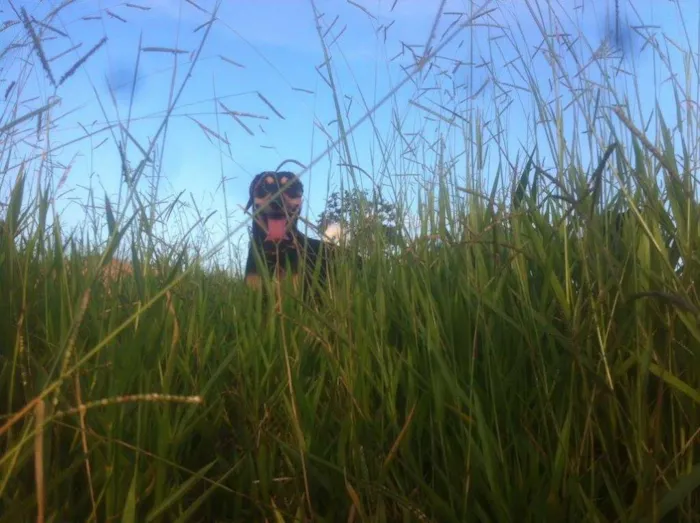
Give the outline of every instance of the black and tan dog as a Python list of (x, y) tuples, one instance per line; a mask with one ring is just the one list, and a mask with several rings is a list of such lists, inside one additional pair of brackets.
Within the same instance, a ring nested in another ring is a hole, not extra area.
[[(295, 288), (304, 280), (303, 290), (307, 290), (315, 282), (323, 286), (327, 281), (329, 273), (329, 260), (336, 253), (333, 245), (308, 237), (299, 231), (297, 225), (303, 201), (304, 188), (297, 176), (290, 172), (265, 171), (259, 174), (254, 178), (250, 186), (250, 195), (246, 210), (253, 209), (252, 234), (245, 272), (245, 280), (247, 285), (254, 288), (262, 288), (262, 272), (266, 269), (272, 278), (280, 278), (290, 271)], [(299, 279), (302, 274), (306, 277)]]

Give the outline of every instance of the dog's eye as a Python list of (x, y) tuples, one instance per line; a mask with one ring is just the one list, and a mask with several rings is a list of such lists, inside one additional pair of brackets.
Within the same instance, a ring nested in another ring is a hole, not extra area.
[(295, 180), (285, 188), (284, 192), (288, 197), (293, 198), (300, 198), (304, 191), (302, 188), (301, 184)]
[(303, 192), (302, 188), (297, 184), (294, 184), (290, 186), (285, 190), (285, 194), (289, 197), (294, 198), (298, 198), (302, 196)]
[(286, 184), (285, 190), (285, 194), (290, 197), (297, 198), (302, 196), (303, 192), (303, 185), (299, 182), (298, 178), (294, 177), (290, 179), (284, 176), (284, 181), (281, 180), (283, 186)]
[(270, 192), (270, 188), (265, 184), (260, 184), (255, 187), (254, 193), (257, 198), (263, 198), (269, 194)]

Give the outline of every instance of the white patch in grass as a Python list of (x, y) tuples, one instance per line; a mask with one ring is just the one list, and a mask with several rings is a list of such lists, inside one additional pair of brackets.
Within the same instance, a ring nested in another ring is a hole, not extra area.
[(349, 235), (343, 230), (340, 224), (336, 223), (333, 223), (328, 226), (324, 232), (323, 237), (324, 241), (338, 245), (345, 242), (349, 239)]

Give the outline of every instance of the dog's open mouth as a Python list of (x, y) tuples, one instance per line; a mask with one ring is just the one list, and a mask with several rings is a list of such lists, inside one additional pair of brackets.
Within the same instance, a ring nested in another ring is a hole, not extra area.
[(285, 217), (280, 218), (276, 217), (266, 217), (267, 235), (264, 241), (271, 241), (278, 242), (284, 240), (287, 236), (288, 221)]

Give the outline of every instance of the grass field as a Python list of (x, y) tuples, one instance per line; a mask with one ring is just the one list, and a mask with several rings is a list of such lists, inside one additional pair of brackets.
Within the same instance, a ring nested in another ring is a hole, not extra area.
[[(29, 189), (28, 178), (8, 169), (15, 131), (37, 125), (19, 109), (4, 111), (0, 124), (0, 163), (9, 197), (3, 200), (0, 272), (0, 522), (148, 521), (507, 522), (699, 522), (700, 514), (700, 305), (695, 280), (700, 276), (698, 215), (698, 47), (690, 41), (671, 51), (657, 34), (646, 49), (659, 61), (660, 77), (675, 77), (676, 112), (649, 114), (636, 107), (635, 93), (616, 91), (610, 59), (591, 62), (603, 81), (587, 82), (582, 64), (577, 75), (552, 63), (551, 73), (574, 100), (569, 107), (547, 101), (528, 80), (526, 52), (519, 62), (540, 116), (537, 130), (552, 150), (554, 169), (547, 170), (536, 147), (520, 151), (510, 166), (502, 145), (488, 139), (498, 121), (461, 123), (468, 171), (458, 173), (448, 157), (429, 165), (412, 214), (420, 230), (389, 250), (379, 233), (353, 237), (348, 249), (368, 252), (362, 272), (341, 260), (335, 283), (316, 305), (299, 301), (288, 287), (278, 305), (264, 301), (228, 269), (206, 264), (206, 248), (194, 235), (163, 246), (154, 239), (149, 197), (126, 185), (128, 218), (119, 222), (109, 206), (104, 214), (87, 210), (85, 231), (70, 237), (56, 218), (51, 188)], [(487, 141), (504, 159), (500, 170), (485, 187), (480, 171)], [(131, 265), (128, 271), (103, 279), (98, 271), (118, 257)], [(683, 53), (685, 71), (667, 70), (670, 51)], [(340, 133), (337, 154), (350, 153), (349, 136)], [(402, 143), (407, 136), (398, 128), (386, 143)], [(614, 212), (628, 211), (619, 229)]]

